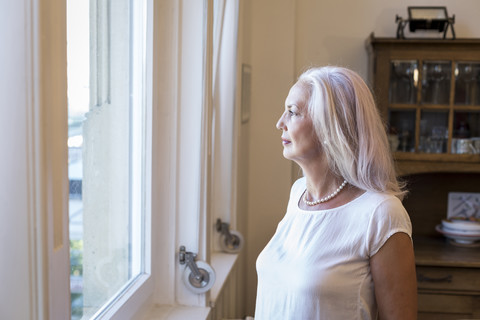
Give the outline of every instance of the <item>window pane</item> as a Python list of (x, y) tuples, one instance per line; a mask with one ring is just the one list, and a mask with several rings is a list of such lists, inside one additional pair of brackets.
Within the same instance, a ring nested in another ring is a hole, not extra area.
[(419, 144), (418, 148), (420, 152), (431, 153), (443, 153), (447, 152), (448, 130), (448, 110), (422, 110), (420, 124), (420, 131)]
[(422, 103), (427, 104), (431, 104), (448, 105), (450, 96), (450, 83), (452, 66), (450, 61), (425, 61), (423, 65), (422, 79)]
[(455, 105), (480, 105), (480, 62), (460, 62), (456, 64), (455, 73)]
[(142, 241), (143, 237), (144, 151), (144, 106), (143, 101), (144, 49), (144, 18), (143, 1), (119, 0), (114, 1), (98, 0), (94, 1), (68, 0), (67, 27), (68, 64), (69, 134), (70, 226), (72, 319), (90, 319), (112, 301), (134, 279), (143, 271)]
[(393, 60), (390, 64), (390, 76), (389, 103), (414, 104), (416, 103), (418, 79), (418, 67), (417, 69), (418, 62), (415, 60)]
[(395, 143), (395, 148), (391, 148), (396, 151), (409, 152), (415, 152), (415, 110), (413, 109), (411, 110), (389, 110), (389, 129), (391, 134), (398, 136), (398, 142)]
[(451, 152), (457, 154), (480, 154), (480, 112), (475, 110), (476, 111), (455, 111), (454, 113), (453, 132), (451, 148)]

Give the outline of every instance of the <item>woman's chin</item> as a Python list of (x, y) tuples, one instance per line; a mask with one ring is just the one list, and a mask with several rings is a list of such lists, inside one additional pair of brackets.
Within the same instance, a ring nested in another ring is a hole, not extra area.
[(289, 160), (293, 160), (293, 158), (291, 152), (288, 151), (290, 150), (284, 149), (283, 151), (283, 155), (285, 159)]

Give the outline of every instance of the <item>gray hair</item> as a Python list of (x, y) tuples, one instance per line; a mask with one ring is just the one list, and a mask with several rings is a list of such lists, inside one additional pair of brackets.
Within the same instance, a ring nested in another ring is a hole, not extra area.
[(307, 104), (308, 111), (312, 119), (315, 132), (322, 145), (330, 169), (336, 174), (344, 178), (351, 184), (361, 189), (393, 194), (402, 199), (406, 192), (403, 185), (397, 180), (392, 157), (389, 147), (385, 127), (377, 110), (373, 96), (369, 88), (360, 76), (354, 71), (341, 67), (326, 66), (307, 70), (300, 76), (298, 82), (305, 84), (309, 92)]

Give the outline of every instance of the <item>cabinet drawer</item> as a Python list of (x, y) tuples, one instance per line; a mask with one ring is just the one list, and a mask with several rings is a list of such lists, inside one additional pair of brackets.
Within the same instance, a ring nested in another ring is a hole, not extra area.
[(469, 319), (477, 319), (480, 315), (480, 296), (470, 295), (431, 294), (418, 292), (418, 320), (426, 320)]
[(435, 294), (421, 293), (421, 291), (418, 295), (418, 306), (419, 312), (443, 313), (448, 314), (459, 314), (467, 315), (473, 313), (473, 309), (475, 300), (474, 296), (449, 295), (447, 294)]
[(462, 268), (440, 267), (431, 267), (417, 266), (417, 281), (419, 289), (453, 290), (456, 291), (470, 291), (480, 293), (480, 269), (472, 268)]

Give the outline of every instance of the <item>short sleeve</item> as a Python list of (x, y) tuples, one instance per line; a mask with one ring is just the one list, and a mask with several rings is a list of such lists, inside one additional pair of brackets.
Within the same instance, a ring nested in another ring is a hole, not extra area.
[(401, 232), (407, 234), (411, 239), (412, 235), (412, 225), (408, 214), (399, 199), (393, 196), (388, 196), (390, 197), (381, 202), (374, 211), (371, 217), (367, 233), (366, 243), (368, 252), (370, 257), (376, 254), (378, 251), (393, 234)]

